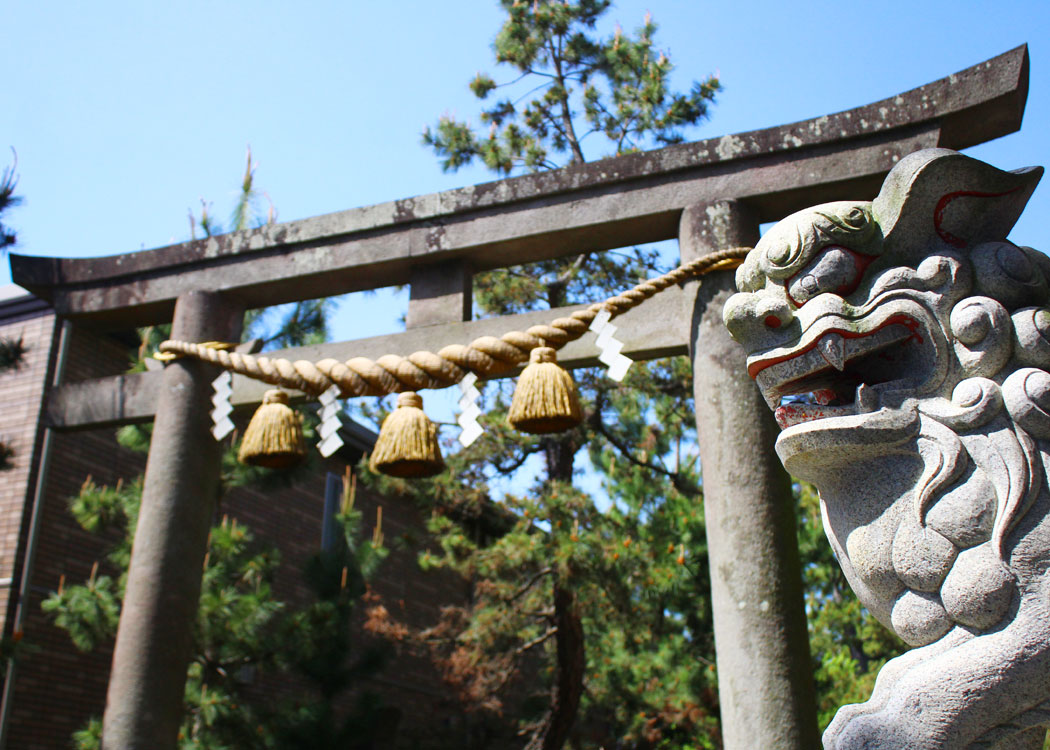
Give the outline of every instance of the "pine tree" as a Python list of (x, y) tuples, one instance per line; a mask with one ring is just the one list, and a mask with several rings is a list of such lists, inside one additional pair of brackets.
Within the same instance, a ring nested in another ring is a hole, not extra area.
[(481, 101), (503, 86), (516, 85), (527, 93), (518, 99), (504, 98), (481, 111), (481, 120), (489, 132), (481, 135), (468, 124), (447, 116), (423, 133), (423, 142), (433, 148), (445, 170), (455, 170), (477, 158), (493, 170), (507, 175), (520, 166), (533, 171), (561, 166), (565, 154), (573, 164), (586, 161), (582, 141), (597, 132), (605, 136), (609, 155), (621, 155), (648, 146), (681, 142), (683, 128), (701, 122), (721, 85), (715, 76), (693, 84), (688, 95), (668, 91), (671, 63), (665, 54), (653, 48), (656, 26), (648, 14), (634, 38), (618, 28), (611, 39), (597, 39), (592, 35), (599, 19), (611, 7), (611, 0), (545, 1), (499, 0), (508, 17), (493, 43), (497, 63), (512, 67), (519, 75), (509, 84), (498, 85), (492, 77), (480, 72), (470, 83), (471, 92)]
[[(486, 386), (486, 435), (450, 459), (451, 475), (418, 485), (372, 477), (385, 492), (409, 492), (433, 510), (431, 529), (439, 538), (440, 550), (422, 555), (421, 564), (455, 569), (473, 584), (474, 598), (468, 607), (446, 609), (444, 620), (426, 632), (410, 633), (379, 617), (371, 625), (434, 654), (465, 704), (478, 713), (505, 711), (520, 717), (529, 750), (561, 748), (568, 740), (576, 747), (714, 747), (717, 743), (717, 708), (701, 498), (695, 454), (689, 363), (680, 359), (634, 365), (623, 387), (609, 380), (603, 370), (576, 370), (587, 418), (580, 427), (559, 436), (523, 437), (503, 426), (510, 396), (505, 383)], [(617, 28), (612, 37), (598, 38), (595, 28), (611, 3), (598, 0), (500, 2), (508, 17), (493, 44), (497, 62), (517, 72), (508, 88), (526, 89), (525, 96), (501, 99), (481, 111), (486, 133), (446, 116), (422, 134), (448, 171), (478, 160), (500, 174), (585, 162), (584, 141), (613, 155), (680, 141), (684, 129), (703, 120), (720, 83), (712, 76), (682, 95), (669, 91), (670, 60), (654, 46), (655, 25), (648, 15), (634, 36)], [(632, 248), (550, 261), (476, 275), (475, 300), (482, 315), (502, 315), (605, 298), (660, 270), (657, 251)], [(489, 481), (525, 466), (536, 455), (545, 468), (527, 494), (504, 496), (501, 534), (489, 534), (476, 520), (486, 507)], [(605, 510), (573, 483), (584, 447), (612, 503)], [(482, 101), (501, 88), (491, 76), (478, 73), (470, 88)]]

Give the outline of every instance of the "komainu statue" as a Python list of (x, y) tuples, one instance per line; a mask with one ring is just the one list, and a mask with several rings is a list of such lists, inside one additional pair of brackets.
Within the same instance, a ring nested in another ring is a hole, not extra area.
[(737, 272), (738, 290), (725, 307), (725, 324), (748, 353), (748, 368), (783, 428), (775, 447), (787, 470), (819, 488), (825, 532), (852, 587), (866, 608), (914, 649), (884, 665), (868, 702), (841, 708), (824, 735), (825, 748), (1041, 748), (1050, 709), (1050, 257), (1005, 240), (1039, 180), (1042, 168), (1005, 172), (950, 150), (932, 149), (914, 153), (896, 164), (874, 202), (835, 202), (798, 212), (770, 229)]

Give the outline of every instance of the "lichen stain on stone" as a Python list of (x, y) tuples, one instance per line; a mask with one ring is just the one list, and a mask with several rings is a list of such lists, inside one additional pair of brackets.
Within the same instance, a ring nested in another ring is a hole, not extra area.
[(707, 224), (712, 227), (714, 227), (726, 220), (727, 214), (727, 209), (725, 205), (711, 204), (705, 208), (705, 213), (707, 217)]
[(413, 198), (409, 198), (394, 201), (393, 222), (397, 223), (399, 222), (410, 221), (416, 218), (415, 207), (415, 202)]
[(509, 200), (514, 197), (513, 192), (509, 185), (504, 181), (502, 181), (497, 184), (496, 195), (497, 199), (504, 201)]
[(722, 160), (730, 160), (738, 156), (744, 152), (745, 148), (745, 144), (743, 140), (733, 135), (727, 135), (720, 138), (716, 147), (716, 152)]
[(206, 258), (213, 258), (221, 255), (221, 247), (217, 237), (209, 237), (205, 242), (202, 255)]
[(663, 166), (666, 169), (672, 170), (687, 167), (693, 162), (688, 153), (676, 153), (667, 157)]
[(447, 239), (445, 226), (441, 224), (437, 224), (432, 226), (428, 227), (425, 242), (425, 248), (426, 252), (433, 252), (447, 249), (449, 244)]

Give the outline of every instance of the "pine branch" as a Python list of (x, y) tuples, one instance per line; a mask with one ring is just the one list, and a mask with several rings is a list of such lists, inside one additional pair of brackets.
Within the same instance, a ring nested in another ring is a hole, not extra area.
[(0, 372), (10, 369), (17, 369), (20, 365), (27, 350), (24, 346), (22, 336), (17, 339), (0, 337)]
[(515, 649), (515, 655), (519, 656), (523, 654), (527, 651), (545, 642), (557, 634), (558, 628), (555, 626), (550, 628), (543, 634), (527, 642), (521, 646)]
[[(0, 172), (0, 216), (7, 209), (20, 204), (22, 199), (14, 194), (18, 180), (16, 172), (18, 162), (17, 153), (12, 147), (13, 163)], [(6, 251), (6, 249), (16, 243), (17, 237), (14, 232), (0, 223), (0, 252)]]
[(638, 458), (623, 441), (618, 438), (604, 423), (600, 416), (600, 410), (596, 409), (594, 413), (598, 417), (591, 417), (590, 426), (605, 439), (625, 458), (634, 465), (665, 476), (670, 479), (673, 487), (682, 494), (691, 497), (702, 497), (702, 491), (697, 487), (693, 486), (685, 481), (682, 474), (668, 469), (660, 465)]
[(545, 576), (550, 575), (554, 573), (554, 569), (550, 567), (546, 567), (535, 574), (514, 594), (507, 600), (508, 603), (513, 602), (526, 593), (531, 587)]

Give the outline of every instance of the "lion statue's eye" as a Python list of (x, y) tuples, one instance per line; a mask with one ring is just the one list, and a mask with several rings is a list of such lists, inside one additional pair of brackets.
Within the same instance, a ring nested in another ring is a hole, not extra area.
[(865, 255), (837, 245), (833, 245), (824, 248), (804, 267), (788, 280), (787, 291), (791, 300), (798, 308), (814, 297), (824, 293), (833, 293), (843, 297), (852, 293), (859, 285), (867, 266), (874, 260), (874, 256)]

